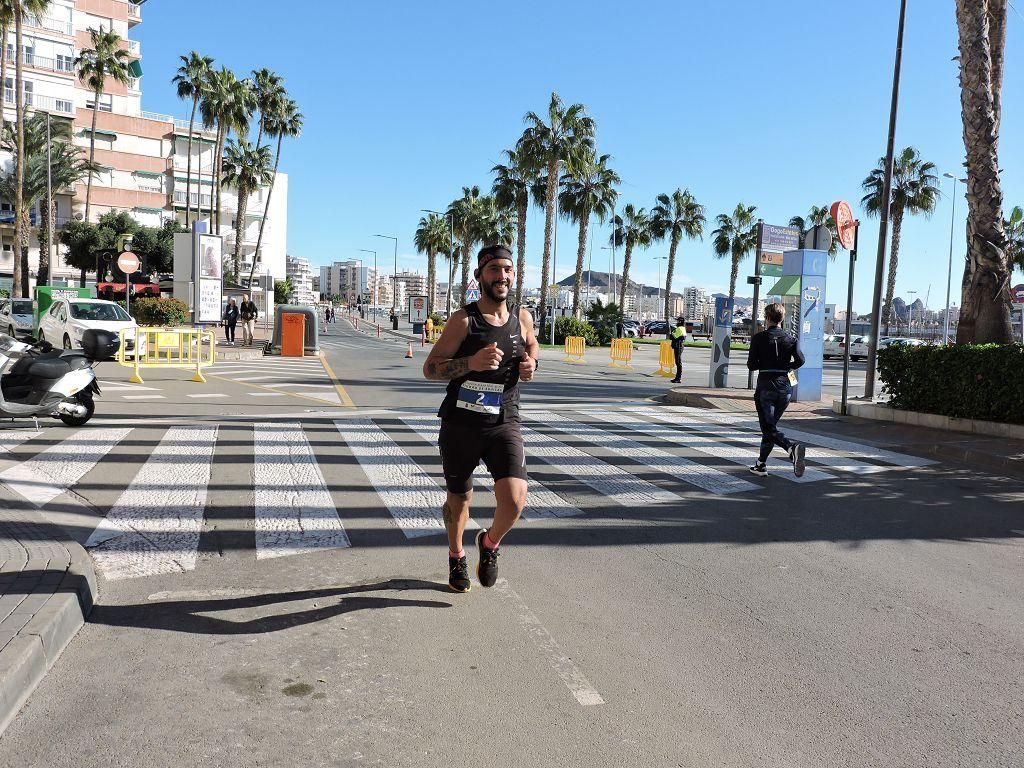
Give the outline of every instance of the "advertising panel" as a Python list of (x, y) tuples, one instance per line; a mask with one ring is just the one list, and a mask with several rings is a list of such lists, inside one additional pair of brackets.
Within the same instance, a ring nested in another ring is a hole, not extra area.
[(800, 229), (793, 227), (763, 224), (761, 234), (761, 246), (758, 258), (761, 275), (771, 277), (781, 277), (783, 272), (782, 254), (787, 251), (795, 250), (800, 247)]
[(724, 388), (728, 386), (728, 370), (733, 316), (734, 302), (726, 297), (716, 297), (715, 302), (715, 319), (713, 339), (713, 349), (709, 374), (709, 386), (715, 388)]
[(196, 277), (196, 290), (195, 323), (220, 323), (222, 312), (221, 304), (222, 294), (223, 241), (221, 237), (212, 235), (197, 233), (196, 238), (194, 273)]
[(427, 316), (426, 296), (412, 296), (408, 298), (409, 313), (409, 319), (410, 323), (422, 323), (426, 321)]

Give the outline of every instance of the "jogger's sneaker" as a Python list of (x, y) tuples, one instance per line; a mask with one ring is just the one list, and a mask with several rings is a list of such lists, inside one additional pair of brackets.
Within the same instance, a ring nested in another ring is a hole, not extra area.
[(499, 554), (498, 550), (491, 550), (484, 546), (483, 539), (486, 531), (482, 530), (477, 534), (476, 541), (479, 552), (479, 561), (477, 571), (478, 578), (482, 586), (486, 587), (490, 587), (494, 585), (496, 581), (498, 572), (497, 561)]
[(805, 454), (806, 450), (804, 445), (800, 443), (794, 443), (789, 450), (789, 456), (794, 468), (794, 473), (796, 477), (802, 477), (805, 470)]
[(468, 571), (467, 559), (465, 555), (460, 558), (449, 557), (449, 586), (452, 591), (463, 593), (470, 591), (471, 587), (471, 583)]
[(755, 464), (748, 468), (749, 472), (760, 477), (764, 477), (768, 475), (768, 472), (766, 464), (761, 462), (755, 462)]

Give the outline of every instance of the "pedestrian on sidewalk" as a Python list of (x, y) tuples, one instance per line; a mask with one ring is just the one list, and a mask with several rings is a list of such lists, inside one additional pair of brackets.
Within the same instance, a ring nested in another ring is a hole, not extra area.
[(249, 300), (249, 294), (244, 294), (242, 303), (240, 307), (240, 315), (243, 325), (243, 344), (246, 346), (252, 346), (256, 320), (258, 316), (258, 309), (255, 303)]
[(747, 366), (750, 371), (758, 370), (758, 375), (754, 398), (762, 435), (759, 457), (749, 471), (758, 476), (768, 475), (766, 462), (774, 446), (780, 447), (787, 451), (797, 477), (802, 477), (805, 469), (805, 445), (787, 439), (777, 426), (792, 397), (792, 387), (796, 382), (796, 370), (804, 364), (805, 359), (794, 336), (782, 330), (781, 325), (785, 315), (784, 305), (773, 302), (764, 309), (766, 329), (752, 337), (748, 355)]
[(225, 333), (225, 341), (234, 346), (236, 325), (239, 319), (239, 309), (233, 296), (228, 301), (224, 314), (223, 321)]
[(671, 381), (674, 383), (681, 383), (682, 363), (682, 356), (686, 333), (685, 326), (685, 319), (682, 315), (677, 318), (677, 324), (670, 334), (670, 341), (674, 357), (676, 371), (675, 376)]
[(491, 527), (478, 533), (476, 540), (479, 556), (477, 575), (482, 587), (492, 587), (497, 579), (498, 546), (520, 516), (527, 498), (526, 456), (520, 428), (519, 401), (519, 382), (533, 380), (539, 349), (529, 309), (508, 302), (516, 271), (513, 255), (505, 246), (491, 245), (480, 250), (474, 276), (479, 282), (481, 298), (452, 314), (423, 366), (426, 379), (448, 381), (447, 391), (438, 414), (442, 418), (438, 440), (448, 496), (442, 511), (448, 538), (449, 587), (456, 592), (469, 592), (471, 585), (462, 541), (469, 514), (475, 468), (483, 461), (494, 480), (496, 507)]

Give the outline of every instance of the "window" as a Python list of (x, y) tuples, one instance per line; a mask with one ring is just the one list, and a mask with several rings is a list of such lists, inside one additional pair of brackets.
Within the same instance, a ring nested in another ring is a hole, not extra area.
[(59, 72), (74, 72), (74, 55), (57, 54), (56, 59), (56, 70)]
[(69, 100), (59, 99), (55, 99), (55, 107), (56, 111), (71, 114), (73, 110), (72, 102)]
[[(109, 94), (102, 94), (99, 101), (98, 111), (112, 112), (112, 96)], [(93, 110), (95, 101), (90, 93), (90, 97), (86, 103), (86, 107)]]

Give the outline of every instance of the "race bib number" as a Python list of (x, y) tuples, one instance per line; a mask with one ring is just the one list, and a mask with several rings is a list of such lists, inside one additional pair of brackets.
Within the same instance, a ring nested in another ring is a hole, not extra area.
[(457, 407), (484, 414), (496, 415), (500, 414), (504, 385), (500, 383), (489, 383), (467, 380), (460, 388), (456, 403)]
[(788, 381), (791, 386), (796, 386), (798, 382), (796, 371), (790, 370), (787, 375)]

